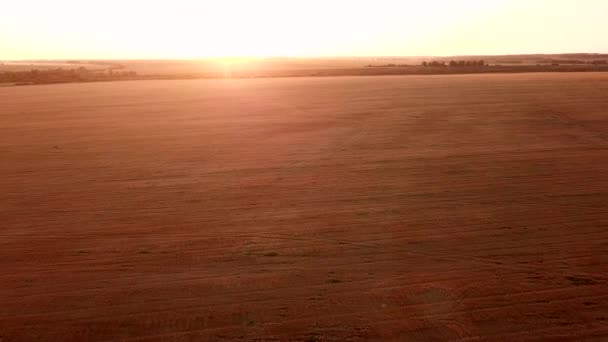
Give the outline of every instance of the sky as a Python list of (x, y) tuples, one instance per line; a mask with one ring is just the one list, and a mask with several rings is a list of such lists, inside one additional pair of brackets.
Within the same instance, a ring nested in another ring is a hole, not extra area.
[(0, 60), (41, 59), (171, 59), (177, 58), (298, 56), (307, 57), (338, 56), (433, 56), (587, 52), (608, 53), (608, 0), (386, 0), (170, 0), (9, 0), (0, 5)]

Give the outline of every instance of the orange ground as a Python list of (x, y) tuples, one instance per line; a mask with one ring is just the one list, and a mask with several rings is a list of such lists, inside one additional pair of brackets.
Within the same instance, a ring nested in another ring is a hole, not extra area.
[(544, 74), (146, 81), (0, 88), (0, 223), (0, 341), (296, 341), (415, 340), (520, 341), (529, 339), (608, 340), (608, 73)]

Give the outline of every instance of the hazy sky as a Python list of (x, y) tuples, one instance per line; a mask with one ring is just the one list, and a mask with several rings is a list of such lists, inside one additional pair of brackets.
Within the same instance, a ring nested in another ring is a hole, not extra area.
[(427, 55), (504, 54), (527, 53), (600, 52), (608, 53), (608, 0), (414, 0), (308, 0), (304, 1), (274, 0), (107, 0), (7, 0), (0, 5), (0, 59), (123, 58), (190, 58), (214, 56), (330, 56)]

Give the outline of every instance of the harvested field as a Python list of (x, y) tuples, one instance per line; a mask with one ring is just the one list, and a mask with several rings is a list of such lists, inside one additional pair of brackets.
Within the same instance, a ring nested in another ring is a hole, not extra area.
[(532, 340), (536, 339), (607, 340), (608, 332), (608, 73), (530, 74), (141, 81), (0, 88), (0, 210), (0, 341), (299, 341)]

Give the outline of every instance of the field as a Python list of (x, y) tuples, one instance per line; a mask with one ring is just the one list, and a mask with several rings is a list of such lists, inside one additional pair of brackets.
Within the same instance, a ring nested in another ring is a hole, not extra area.
[(0, 221), (0, 341), (380, 341), (603, 340), (608, 336), (608, 73), (529, 73), (525, 74), (132, 81), (0, 88)]

